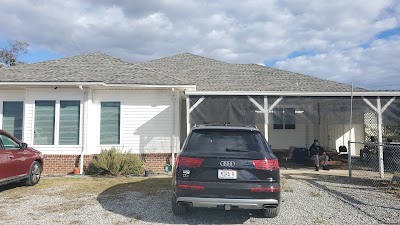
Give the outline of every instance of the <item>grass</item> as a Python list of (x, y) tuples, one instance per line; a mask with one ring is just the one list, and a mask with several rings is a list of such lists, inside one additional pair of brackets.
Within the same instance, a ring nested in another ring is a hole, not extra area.
[(83, 207), (87, 206), (87, 204), (83, 202), (71, 201), (67, 201), (69, 202), (65, 202), (61, 205), (54, 206), (54, 205), (49, 206), (39, 207), (41, 211), (48, 213), (63, 212), (63, 211), (78, 210)]
[(386, 192), (392, 194), (396, 197), (400, 199), (400, 187), (396, 188), (398, 187), (390, 187), (390, 188), (386, 190)]
[(321, 192), (317, 191), (314, 191), (309, 194), (313, 197), (321, 197)]
[(6, 213), (2, 210), (0, 210), (0, 221), (4, 221), (5, 220), (10, 219), (10, 217), (6, 215)]
[(315, 219), (313, 222), (316, 224), (326, 224), (326, 221), (322, 219)]
[(97, 195), (101, 194), (111, 195), (123, 193), (129, 191), (142, 193), (146, 195), (154, 195), (160, 193), (161, 191), (169, 189), (171, 185), (171, 178), (158, 178), (128, 177), (124, 177), (81, 177), (77, 178), (73, 177), (49, 178), (42, 179), (37, 185), (30, 187), (14, 185), (2, 190), (2, 194), (7, 198), (13, 200), (18, 200), (22, 198), (26, 195), (26, 192), (33, 193), (44, 194), (48, 196), (50, 195), (68, 197), (74, 197), (88, 195)]
[(283, 191), (286, 192), (293, 192), (294, 190), (289, 186), (285, 187), (283, 187)]
[(289, 185), (286, 177), (282, 176), (281, 177), (281, 182), (282, 190), (285, 192), (293, 192), (293, 188)]

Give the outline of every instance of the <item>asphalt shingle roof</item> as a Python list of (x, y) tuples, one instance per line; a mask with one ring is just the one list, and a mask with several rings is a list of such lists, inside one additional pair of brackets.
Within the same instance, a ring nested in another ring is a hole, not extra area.
[[(350, 90), (350, 85), (340, 83), (292, 72), (277, 69), (255, 64), (232, 64), (188, 53), (181, 54), (136, 64), (130, 63), (103, 53), (92, 53), (38, 63), (19, 65), (9, 68), (0, 68), (0, 82), (103, 82), (107, 84), (169, 85), (196, 85), (196, 91), (282, 91), (287, 92), (294, 91), (317, 92), (346, 92)], [(367, 90), (355, 87), (354, 91), (365, 91)]]
[[(346, 92), (351, 90), (351, 86), (346, 84), (336, 82), (296, 73), (255, 64), (235, 64), (227, 63), (187, 53), (185, 53), (141, 63), (140, 65), (157, 70), (163, 73), (171, 75), (178, 79), (189, 81), (196, 85), (196, 91), (294, 91), (317, 92)], [(359, 88), (354, 88), (354, 91), (366, 91), (365, 89)]]
[(0, 82), (103, 82), (109, 84), (130, 84), (153, 85), (182, 85), (190, 83), (172, 77), (159, 71), (136, 64), (130, 63), (103, 53), (92, 53), (43, 62), (30, 64), (19, 65), (8, 68), (0, 68)]

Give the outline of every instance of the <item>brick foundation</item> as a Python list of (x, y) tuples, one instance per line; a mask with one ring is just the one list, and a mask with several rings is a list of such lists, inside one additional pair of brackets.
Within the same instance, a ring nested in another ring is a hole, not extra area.
[[(80, 155), (48, 155), (44, 154), (44, 168), (43, 175), (61, 175), (72, 174), (74, 167), (80, 167)], [(171, 153), (157, 153), (159, 154), (153, 153), (155, 154), (142, 154), (138, 156), (145, 160), (147, 165), (149, 169), (156, 173), (160, 172), (164, 172), (164, 167), (167, 162), (171, 162)], [(94, 155), (84, 155), (84, 171), (87, 171), (91, 160), (92, 160)]]

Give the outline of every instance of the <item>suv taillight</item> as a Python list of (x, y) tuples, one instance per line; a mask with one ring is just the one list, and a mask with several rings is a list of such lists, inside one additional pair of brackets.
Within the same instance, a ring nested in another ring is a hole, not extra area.
[(277, 169), (279, 168), (279, 164), (277, 159), (264, 159), (260, 160), (252, 160), (253, 164), (256, 169), (265, 170), (272, 170)]
[(183, 189), (200, 190), (204, 190), (204, 186), (194, 185), (187, 185), (183, 184), (179, 184), (175, 186), (178, 188)]
[(198, 158), (182, 157), (178, 157), (177, 160), (177, 166), (188, 167), (197, 168), (195, 167), (200, 167), (203, 161), (203, 159), (202, 158)]
[(251, 192), (280, 192), (281, 190), (281, 188), (279, 187), (264, 187), (262, 188), (251, 188)]

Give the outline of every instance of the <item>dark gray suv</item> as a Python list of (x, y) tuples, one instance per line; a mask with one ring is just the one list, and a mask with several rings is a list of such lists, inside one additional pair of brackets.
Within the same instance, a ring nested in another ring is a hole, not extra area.
[(265, 139), (258, 129), (254, 127), (236, 126), (218, 126), (202, 125), (193, 128), (187, 138), (181, 152), (177, 157), (176, 163), (173, 174), (172, 212), (176, 215), (184, 215), (193, 207), (220, 208), (225, 210), (238, 209), (257, 209), (264, 210), (265, 217), (276, 217), (279, 213), (281, 198), (280, 176), (278, 160), (271, 150)]

